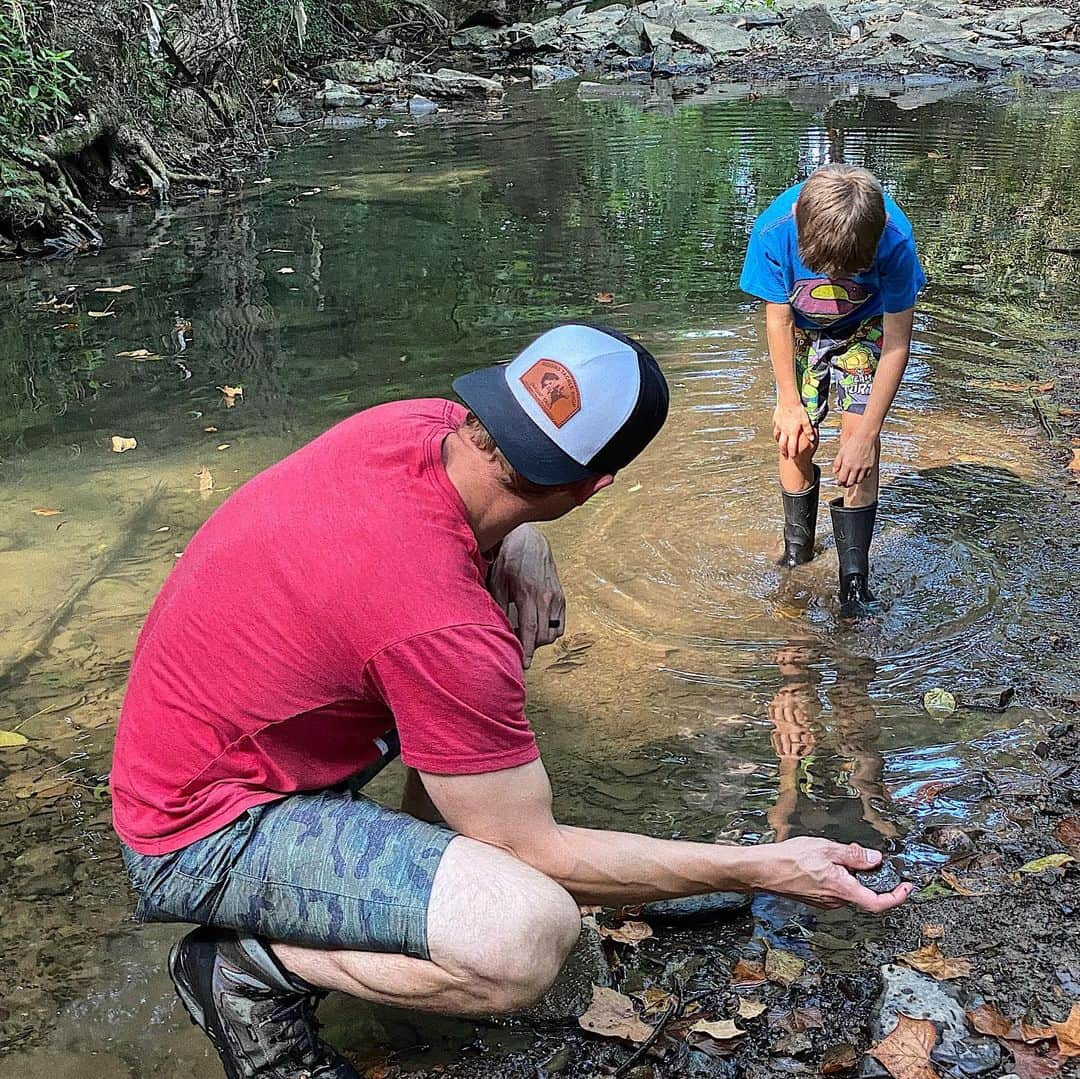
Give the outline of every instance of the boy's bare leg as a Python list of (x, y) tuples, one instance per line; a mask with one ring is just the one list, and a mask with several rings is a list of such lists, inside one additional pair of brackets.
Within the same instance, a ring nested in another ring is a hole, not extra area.
[[(875, 455), (873, 469), (864, 481), (844, 489), (844, 505), (849, 508), (858, 508), (871, 505), (878, 500), (879, 483), (880, 437), (875, 442)], [(861, 432), (864, 422), (864, 416), (845, 411), (841, 416), (840, 443), (842, 447)]]
[(802, 492), (814, 485), (813, 461), (818, 445), (817, 437), (811, 443), (801, 442), (799, 452), (794, 456), (786, 457), (782, 452), (779, 456), (779, 477), (782, 488), (792, 494)]

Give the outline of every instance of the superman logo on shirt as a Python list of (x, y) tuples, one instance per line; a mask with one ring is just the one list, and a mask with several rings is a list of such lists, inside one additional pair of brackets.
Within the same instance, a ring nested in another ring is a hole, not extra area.
[(871, 297), (872, 293), (863, 285), (851, 279), (812, 278), (795, 281), (789, 300), (791, 306), (806, 318), (821, 326), (826, 326), (855, 314)]

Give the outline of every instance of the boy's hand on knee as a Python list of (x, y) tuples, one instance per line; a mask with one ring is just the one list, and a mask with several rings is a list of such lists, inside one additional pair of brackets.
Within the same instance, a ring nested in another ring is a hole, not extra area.
[(801, 403), (797, 405), (788, 405), (778, 404), (774, 412), (774, 426), (773, 437), (777, 442), (781, 455), (786, 458), (799, 456), (817, 445), (817, 432), (804, 406)]
[(833, 472), (838, 483), (845, 488), (855, 486), (867, 479), (872, 473), (877, 463), (877, 448), (875, 439), (863, 439), (855, 436), (842, 444), (833, 465)]

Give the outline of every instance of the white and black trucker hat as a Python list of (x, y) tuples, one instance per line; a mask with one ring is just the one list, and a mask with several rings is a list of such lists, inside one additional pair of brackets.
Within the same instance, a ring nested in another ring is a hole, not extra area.
[(551, 487), (618, 471), (635, 458), (660, 430), (667, 416), (669, 397), (667, 384), (654, 357), (639, 343), (612, 329), (572, 324), (556, 327), (534, 340), (509, 363), (472, 371), (452, 382), (455, 392), (477, 416), (514, 469), (532, 483)]

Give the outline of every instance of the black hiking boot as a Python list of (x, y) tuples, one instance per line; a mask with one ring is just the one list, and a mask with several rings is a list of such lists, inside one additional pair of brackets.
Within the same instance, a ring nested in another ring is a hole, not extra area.
[(876, 516), (877, 502), (865, 507), (849, 508), (844, 506), (843, 496), (830, 502), (831, 513), (838, 557), (840, 584), (839, 590), (841, 615), (846, 618), (857, 618), (869, 613), (868, 607), (877, 600), (868, 586), (869, 564), (869, 552)]
[(793, 494), (781, 488), (784, 513), (784, 551), (777, 563), (781, 567), (791, 568), (809, 562), (813, 557), (820, 487), (820, 468), (814, 465), (814, 483), (806, 490)]
[(177, 992), (194, 1023), (204, 1031), (216, 1049), (229, 1079), (360, 1079), (359, 1073), (341, 1056), (319, 1039), (315, 1006), (325, 993), (302, 987), (289, 976), (257, 937), (200, 927), (176, 942), (169, 955), (169, 970)]

